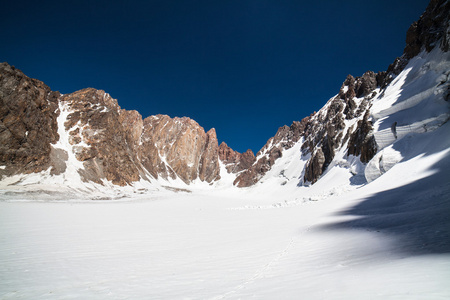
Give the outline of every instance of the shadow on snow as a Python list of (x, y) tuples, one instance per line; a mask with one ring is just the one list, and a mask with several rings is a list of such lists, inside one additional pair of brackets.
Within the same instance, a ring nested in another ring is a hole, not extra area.
[[(345, 229), (375, 231), (393, 237), (395, 242), (393, 250), (406, 255), (439, 254), (450, 253), (450, 151), (445, 156), (431, 167), (433, 174), (406, 185), (374, 194), (348, 210), (342, 211), (338, 214), (343, 215), (359, 216), (362, 218), (330, 224), (320, 227), (320, 229), (333, 230), (340, 230)], [(422, 151), (423, 156), (430, 155), (445, 149), (447, 143), (445, 142), (434, 151)], [(403, 159), (407, 160), (418, 155), (418, 149), (414, 149)], [(427, 142), (437, 142), (429, 139)]]

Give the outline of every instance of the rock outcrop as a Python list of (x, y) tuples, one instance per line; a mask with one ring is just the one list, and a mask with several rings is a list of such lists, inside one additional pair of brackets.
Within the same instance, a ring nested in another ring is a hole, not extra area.
[(444, 52), (448, 52), (450, 48), (450, 1), (444, 0), (431, 0), (425, 11), (421, 16), (418, 21), (413, 22), (409, 28), (406, 35), (406, 44), (402, 56), (396, 58), (392, 64), (387, 68), (385, 79), (385, 83), (382, 87), (386, 86), (391, 81), (393, 77), (401, 72), (407, 64), (410, 59), (416, 56), (423, 50), (429, 52), (437, 46)]
[(254, 154), (252, 150), (250, 149), (243, 153), (240, 153), (232, 149), (224, 142), (222, 142), (219, 147), (219, 158), (225, 165), (228, 173), (238, 173), (242, 171), (250, 168), (254, 163), (256, 159)]
[(105, 179), (117, 185), (126, 185), (139, 180), (141, 170), (135, 154), (135, 148), (139, 140), (135, 138), (139, 133), (140, 116), (134, 112), (126, 112), (121, 110), (116, 100), (102, 90), (88, 88), (62, 96), (60, 100), (62, 109), (67, 111), (67, 117), (64, 121), (65, 130), (69, 135), (69, 142), (72, 147), (67, 151), (72, 151), (75, 155), (77, 160), (83, 162), (84, 169), (79, 170), (82, 180), (100, 183)]
[(40, 81), (27, 77), (19, 70), (5, 63), (0, 63), (0, 161), (5, 168), (0, 171), (7, 176), (17, 172), (24, 173), (40, 172), (52, 166), (50, 159), (52, 152), (51, 144), (56, 142), (59, 137), (57, 131), (57, 113), (59, 93), (51, 91), (49, 87)]
[[(328, 102), (311, 121), (309, 129), (305, 134), (305, 140), (302, 146), (303, 154), (310, 153), (311, 157), (307, 162), (305, 169), (304, 181), (307, 182), (315, 183), (327, 168), (335, 156), (336, 151), (346, 144), (349, 138), (355, 136), (357, 132), (361, 132), (360, 126), (367, 123), (358, 123), (355, 129), (351, 128), (346, 131), (345, 120), (357, 120), (368, 113), (370, 106), (370, 100), (377, 95), (375, 90), (383, 81), (384, 74), (380, 73), (376, 74), (371, 71), (367, 71), (363, 76), (355, 78), (349, 74), (341, 87), (337, 96), (329, 100)], [(354, 144), (353, 151), (360, 153), (360, 149), (354, 151), (354, 148), (361, 146)], [(367, 159), (370, 160), (371, 151), (367, 151)], [(367, 136), (362, 136), (358, 135), (360, 139), (366, 140)], [(367, 135), (371, 130), (363, 130)], [(374, 153), (375, 155), (376, 149), (372, 149)]]
[(311, 117), (305, 117), (301, 122), (294, 121), (290, 127), (286, 126), (280, 127), (274, 137), (270, 138), (262, 149), (257, 154), (256, 160), (253, 164), (238, 175), (233, 184), (240, 187), (246, 187), (256, 184), (270, 169), (278, 158), (282, 157), (282, 152), (293, 147), (295, 143), (297, 143), (310, 125), (309, 121)]
[(369, 119), (369, 111), (366, 112), (362, 120), (359, 120), (356, 126), (356, 128), (351, 134), (349, 138), (347, 152), (348, 155), (360, 156), (361, 162), (366, 163), (370, 161), (373, 158), (377, 151), (377, 147), (375, 139), (371, 132), (373, 128), (372, 123)]
[[(29, 78), (20, 71), (5, 63), (0, 64), (0, 176), (49, 170), (52, 175), (64, 174), (69, 169), (79, 175), (81, 180), (102, 183), (106, 180), (118, 185), (128, 185), (139, 180), (170, 179), (179, 179), (188, 184), (197, 180), (210, 183), (220, 179), (220, 161), (224, 164), (228, 173), (236, 174), (235, 185), (239, 187), (247, 187), (255, 184), (271, 169), (286, 150), (299, 145), (299, 155), (304, 162), (302, 183), (315, 183), (330, 165), (338, 152), (357, 157), (364, 163), (370, 161), (378, 151), (374, 137), (370, 110), (372, 102), (406, 65), (409, 60), (424, 50), (429, 52), (436, 46), (447, 52), (450, 46), (450, 0), (432, 0), (418, 21), (412, 24), (407, 33), (404, 53), (391, 64), (386, 71), (377, 73), (369, 71), (358, 77), (348, 75), (336, 96), (330, 99), (322, 109), (299, 122), (294, 121), (291, 126), (280, 127), (276, 133), (255, 156), (251, 150), (239, 154), (223, 143), (219, 147), (215, 129), (206, 131), (195, 121), (186, 117), (174, 118), (164, 115), (151, 116), (144, 119), (137, 111), (128, 111), (120, 108), (116, 100), (103, 91), (90, 88), (64, 95), (52, 91), (41, 81)], [(444, 99), (450, 100), (450, 91), (443, 94)]]
[[(310, 156), (306, 163), (304, 171), (304, 182), (315, 183), (327, 168), (335, 156), (337, 150), (346, 147), (348, 155), (359, 156), (362, 163), (368, 162), (377, 152), (377, 146), (372, 133), (372, 124), (370, 118), (370, 109), (372, 99), (377, 96), (377, 89), (382, 90), (398, 74), (403, 70), (409, 60), (423, 50), (430, 51), (437, 45), (444, 51), (448, 51), (450, 42), (450, 29), (449, 25), (450, 13), (450, 1), (442, 0), (432, 0), (419, 20), (411, 25), (406, 38), (406, 45), (403, 56), (395, 60), (386, 71), (375, 73), (371, 71), (366, 72), (360, 77), (347, 76), (337, 96), (333, 98), (316, 114), (304, 120), (305, 124), (298, 135), (303, 137), (302, 152), (304, 157)], [(289, 149), (288, 144), (284, 147), (273, 142), (277, 136), (283, 136), (283, 132), (290, 132), (289, 127), (285, 126), (279, 130), (274, 138), (270, 139), (257, 155), (257, 162), (250, 168), (238, 176), (235, 182), (240, 187), (253, 185), (269, 171), (277, 158), (282, 157), (283, 149)], [(346, 130), (345, 121), (356, 120), (354, 125)], [(298, 142), (299, 138), (295, 135), (292, 141)], [(449, 98), (450, 92), (443, 96)]]
[[(299, 122), (295, 121), (291, 126), (284, 126), (279, 129), (274, 137), (268, 140), (266, 144), (257, 154), (256, 162), (250, 167), (238, 175), (234, 183), (239, 187), (246, 187), (256, 184), (272, 167), (278, 158), (282, 157), (284, 151), (291, 148), (298, 142), (302, 143), (301, 148), (304, 156), (310, 155), (305, 167), (303, 181), (315, 183), (326, 169), (333, 159), (336, 151), (352, 137), (353, 147), (352, 152), (356, 146), (359, 151), (357, 155), (361, 153), (360, 147), (364, 140), (364, 149), (365, 159), (369, 160), (375, 153), (374, 145), (366, 141), (369, 130), (366, 129), (368, 122), (359, 124), (352, 132), (344, 132), (345, 127), (345, 120), (359, 119), (368, 112), (370, 99), (376, 96), (375, 89), (383, 84), (386, 72), (375, 73), (370, 70), (360, 77), (355, 77), (348, 75), (337, 96), (333, 98), (317, 113), (303, 119)], [(366, 127), (361, 131), (362, 124)], [(358, 140), (356, 136), (363, 141)]]
[(174, 179), (178, 177), (186, 183), (189, 183), (198, 178), (202, 181), (211, 182), (220, 178), (220, 168), (218, 158), (218, 143), (215, 130), (212, 129), (206, 133), (202, 127), (195, 121), (187, 117), (179, 118), (171, 118), (166, 115), (156, 115), (144, 119), (144, 124), (139, 153), (143, 166), (156, 178), (160, 176), (165, 179), (170, 178)]
[(419, 20), (413, 23), (407, 31), (406, 40), (406, 45), (404, 51), (404, 55), (406, 59), (412, 58), (419, 54), (420, 51), (425, 50), (429, 52), (436, 46), (438, 46), (445, 52), (449, 51), (450, 47), (450, 30), (449, 26), (450, 14), (450, 1), (444, 0), (431, 0), (426, 10)]
[[(76, 169), (82, 181), (91, 181), (101, 184), (104, 179), (118, 185), (128, 185), (141, 179), (150, 180), (160, 178), (178, 178), (188, 184), (197, 179), (210, 183), (220, 178), (219, 149), (216, 133), (213, 128), (207, 132), (196, 122), (188, 118), (172, 118), (162, 115), (152, 116), (143, 120), (138, 112), (121, 109), (116, 100), (103, 91), (90, 88), (64, 95), (51, 91), (49, 87), (37, 80), (29, 78), (15, 68), (3, 63), (0, 67), (1, 84), (0, 89), (0, 164), (6, 167), (0, 171), (5, 175), (21, 173), (39, 172), (52, 167), (52, 174), (60, 174), (66, 170), (69, 156), (73, 154), (83, 166)], [(58, 133), (58, 117), (64, 118), (60, 121), (64, 135), (60, 137)], [(243, 159), (239, 168), (246, 165)], [(65, 140), (56, 146), (60, 138)]]

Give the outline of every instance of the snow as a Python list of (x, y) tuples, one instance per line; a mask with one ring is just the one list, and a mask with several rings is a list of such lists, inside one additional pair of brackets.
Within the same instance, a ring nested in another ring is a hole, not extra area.
[[(449, 299), (450, 245), (449, 194), (450, 142), (447, 138), (450, 124), (446, 123), (434, 131), (409, 136), (390, 148), (401, 153), (402, 159), (373, 182), (363, 185), (348, 185), (351, 174), (348, 168), (360, 164), (355, 157), (350, 157), (348, 166), (337, 164), (311, 187), (293, 187), (290, 182), (296, 182), (296, 173), (304, 162), (299, 148), (293, 147), (278, 162), (286, 167), (285, 177), (292, 179), (281, 187), (275, 171), (269, 171), (264, 185), (245, 189), (192, 185), (191, 193), (175, 192), (159, 189), (111, 201), (64, 200), (63, 194), (44, 201), (17, 201), (4, 196), (0, 202), (0, 298), (5, 299), (205, 299), (291, 299), (300, 297), (309, 299)], [(414, 143), (415, 147), (408, 147), (407, 142)]]
[(386, 91), (378, 96), (375, 100), (371, 110), (372, 114), (376, 121), (374, 125), (376, 131), (381, 131), (385, 129), (390, 129), (393, 123), (397, 122), (399, 126), (404, 126), (432, 118), (439, 117), (444, 111), (448, 116), (448, 103), (442, 99), (442, 93), (449, 88), (449, 82), (442, 83), (443, 77), (447, 78), (450, 68), (450, 53), (442, 53), (438, 48), (429, 53), (423, 52), (409, 62), (404, 71), (400, 73), (386, 89)]
[[(323, 193), (325, 185), (309, 187), (310, 193), (323, 196), (295, 201), (305, 194), (267, 196), (256, 189), (209, 191), (203, 188), (188, 194), (176, 194), (162, 191), (114, 201), (66, 201), (62, 198), (38, 202), (0, 201), (0, 298), (5, 299), (61, 299), (65, 298), (100, 299), (249, 299), (291, 299), (300, 296), (306, 299), (397, 299), (402, 298), (425, 299), (445, 299), (450, 297), (449, 277), (450, 259), (448, 243), (449, 223), (447, 215), (450, 204), (441, 197), (450, 191), (449, 182), (442, 179), (432, 185), (425, 184), (447, 175), (450, 164), (450, 154), (442, 144), (432, 144), (448, 132), (448, 125), (420, 140), (420, 150), (404, 154), (415, 158), (398, 164), (374, 182), (340, 195)], [(385, 207), (373, 204), (393, 196), (388, 193), (400, 193), (401, 198)], [(420, 175), (424, 181), (419, 198), (411, 184)], [(423, 234), (429, 236), (428, 247), (413, 239)], [(434, 244), (447, 243), (445, 248), (439, 251), (430, 246)], [(413, 165), (417, 172), (402, 176)], [(445, 216), (430, 218), (430, 213), (440, 212)], [(284, 197), (290, 205), (276, 205)], [(440, 171), (433, 169), (433, 165), (442, 165)], [(427, 155), (417, 156), (423, 150)]]
[[(302, 139), (284, 153), (254, 187), (239, 189), (232, 185), (236, 175), (228, 173), (224, 164), (220, 162), (220, 180), (210, 184), (197, 180), (187, 186), (181, 179), (155, 179), (147, 172), (148, 180), (142, 179), (131, 186), (118, 187), (107, 181), (100, 185), (81, 181), (77, 170), (84, 167), (76, 158), (63, 124), (71, 111), (61, 102), (58, 123), (59, 140), (53, 147), (68, 153), (66, 173), (55, 176), (48, 170), (33, 174), (21, 174), (3, 178), (0, 182), (0, 299), (323, 299), (450, 299), (450, 255), (450, 143), (449, 104), (441, 98), (448, 86), (449, 55), (436, 50), (428, 54), (424, 53), (413, 59), (385, 90), (377, 94), (371, 109), (375, 138), (380, 150), (368, 164), (363, 164), (358, 157), (347, 155), (346, 145), (342, 145), (325, 172), (314, 185), (303, 182), (304, 168), (310, 156), (301, 152)], [(345, 132), (355, 124), (356, 120), (345, 121)], [(265, 155), (274, 141), (258, 157)], [(328, 104), (317, 115), (324, 114)], [(165, 156), (160, 159), (168, 166)]]
[(66, 163), (67, 169), (64, 175), (64, 181), (71, 181), (73, 184), (73, 181), (80, 182), (81, 180), (78, 171), (79, 169), (83, 169), (83, 163), (77, 159), (73, 150), (73, 146), (69, 142), (69, 135), (65, 128), (65, 123), (69, 114), (70, 114), (70, 110), (65, 103), (60, 102), (59, 105), (60, 114), (57, 119), (59, 139), (57, 143), (52, 146), (55, 148), (61, 149), (68, 154), (68, 159)]

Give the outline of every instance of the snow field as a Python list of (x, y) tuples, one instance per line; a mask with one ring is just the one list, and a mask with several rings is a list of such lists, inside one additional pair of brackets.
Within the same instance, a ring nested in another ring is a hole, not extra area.
[(446, 124), (433, 132), (414, 137), (415, 147), (401, 148), (404, 159), (370, 184), (348, 187), (349, 173), (346, 168), (334, 167), (314, 186), (297, 188), (297, 192), (284, 193), (276, 180), (267, 182), (273, 191), (260, 192), (259, 188), (214, 190), (201, 187), (191, 193), (154, 192), (151, 196), (141, 195), (114, 201), (65, 201), (54, 197), (51, 201), (0, 201), (0, 299), (273, 299), (448, 299), (450, 295), (448, 280), (450, 276), (450, 221), (448, 217), (450, 186), (448, 170), (450, 166), (450, 141), (445, 139), (450, 125)]
[[(289, 299), (303, 297), (310, 299), (346, 299), (350, 298), (381, 299), (409, 298), (414, 299), (443, 299), (449, 296), (450, 256), (433, 254), (418, 256), (404, 254), (404, 245), (396, 241), (395, 237), (376, 230), (351, 228), (333, 229), (335, 223), (356, 221), (363, 217), (336, 213), (362, 202), (361, 194), (370, 195), (360, 189), (349, 195), (330, 197), (289, 207), (273, 207), (269, 209), (258, 209), (256, 205), (269, 204), (271, 199), (253, 200), (204, 195), (200, 193), (156, 197), (152, 199), (127, 201), (35, 202), (0, 202), (0, 298), (5, 299), (214, 299)], [(237, 210), (244, 205), (253, 209)]]
[[(344, 144), (319, 181), (312, 185), (303, 182), (303, 170), (309, 155), (302, 156), (300, 142), (286, 151), (259, 183), (250, 188), (238, 189), (232, 186), (234, 178), (221, 164), (222, 180), (211, 186), (198, 180), (189, 186), (179, 180), (141, 180), (132, 186), (118, 187), (107, 181), (103, 186), (81, 181), (77, 169), (84, 167), (76, 159), (63, 125), (69, 112), (65, 106), (60, 105), (61, 114), (58, 120), (60, 139), (53, 147), (68, 152), (67, 169), (62, 175), (52, 176), (49, 170), (37, 174), (17, 175), (3, 179), (0, 183), (0, 299), (450, 299), (450, 173), (449, 104), (441, 98), (448, 86), (449, 55), (436, 50), (428, 54), (423, 53), (411, 60), (408, 65), (374, 101), (371, 111), (374, 124), (374, 135), (380, 150), (366, 166), (357, 157), (348, 156)], [(358, 120), (346, 123), (347, 129)], [(396, 136), (391, 128), (396, 123)]]

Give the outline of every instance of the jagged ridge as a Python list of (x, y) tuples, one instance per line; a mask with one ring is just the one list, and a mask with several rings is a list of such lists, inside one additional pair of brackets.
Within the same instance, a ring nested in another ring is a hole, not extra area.
[[(408, 30), (404, 54), (390, 65), (387, 71), (376, 73), (369, 71), (359, 77), (347, 76), (338, 93), (318, 112), (298, 122), (294, 121), (291, 126), (282, 126), (277, 132), (255, 156), (251, 150), (241, 154), (233, 150), (223, 142), (219, 147), (215, 130), (205, 131), (199, 124), (188, 118), (172, 118), (163, 115), (151, 116), (145, 119), (136, 111), (127, 111), (120, 108), (116, 100), (103, 91), (89, 88), (66, 95), (60, 95), (38, 80), (28, 78), (20, 71), (6, 63), (0, 64), (0, 161), (2, 165), (0, 175), (39, 172), (50, 169), (50, 174), (55, 175), (70, 173), (85, 182), (92, 181), (101, 184), (106, 180), (118, 185), (129, 185), (140, 180), (180, 180), (187, 184), (197, 180), (212, 183), (220, 179), (220, 161), (224, 164), (228, 173), (236, 174), (235, 186), (246, 187), (256, 184), (271, 170), (283, 153), (301, 143), (301, 156), (305, 161), (299, 184), (315, 183), (326, 171), (339, 151), (345, 151), (347, 156), (358, 157), (362, 163), (368, 163), (380, 150), (373, 134), (374, 119), (370, 113), (374, 99), (380, 99), (388, 86), (403, 70), (409, 61), (423, 50), (430, 52), (437, 46), (445, 53), (449, 48), (449, 1), (432, 0), (424, 14)], [(449, 100), (448, 88), (443, 94), (444, 99)], [(441, 85), (447, 84), (448, 78)]]

